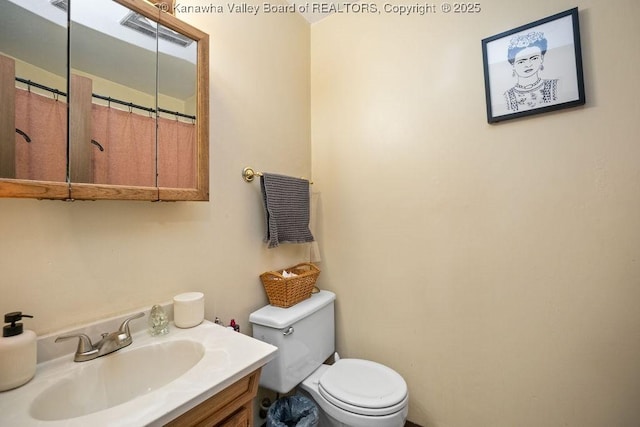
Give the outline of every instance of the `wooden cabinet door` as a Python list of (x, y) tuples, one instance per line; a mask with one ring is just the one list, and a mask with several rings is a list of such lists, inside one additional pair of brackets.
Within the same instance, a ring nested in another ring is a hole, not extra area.
[(257, 393), (258, 386), (261, 369), (260, 368), (234, 383), (210, 398), (165, 425), (165, 427), (253, 427), (253, 400)]
[(243, 407), (232, 416), (216, 426), (217, 427), (250, 427), (249, 416), (249, 412), (247, 408)]

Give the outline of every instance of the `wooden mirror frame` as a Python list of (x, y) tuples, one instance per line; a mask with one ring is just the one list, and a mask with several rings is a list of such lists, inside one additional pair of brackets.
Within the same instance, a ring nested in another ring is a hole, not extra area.
[(0, 198), (25, 198), (71, 200), (135, 200), (158, 201), (209, 201), (209, 35), (142, 0), (114, 0), (118, 3), (170, 29), (186, 36), (197, 42), (197, 64), (196, 139), (196, 161), (197, 167), (196, 188), (180, 188), (146, 187), (66, 182), (58, 182), (0, 178)]

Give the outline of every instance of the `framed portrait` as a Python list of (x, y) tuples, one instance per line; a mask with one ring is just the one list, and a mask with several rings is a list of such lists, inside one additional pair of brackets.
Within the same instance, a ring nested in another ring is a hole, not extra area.
[(491, 123), (582, 105), (585, 101), (578, 13), (578, 9), (574, 8), (482, 40), (482, 46), (487, 114), (488, 123)]

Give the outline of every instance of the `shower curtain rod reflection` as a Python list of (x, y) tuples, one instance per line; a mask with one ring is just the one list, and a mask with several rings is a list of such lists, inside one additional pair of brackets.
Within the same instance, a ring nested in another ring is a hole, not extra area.
[(56, 95), (61, 95), (66, 97), (67, 95), (66, 93), (54, 88), (51, 88), (47, 86), (28, 80), (19, 77), (15, 77), (15, 80), (22, 83), (27, 85), (29, 87), (33, 86), (34, 87), (54, 93)]
[(130, 102), (123, 101), (113, 98), (101, 95), (92, 94), (93, 97), (113, 103), (115, 103), (137, 109), (153, 113), (159, 112), (168, 114), (193, 120), (196, 120), (196, 116), (168, 110), (161, 108), (155, 109), (148, 107), (141, 106)]
[[(196, 115), (189, 115), (175, 111), (172, 111), (161, 108), (155, 109), (124, 101), (118, 99), (92, 93), (92, 97), (107, 101), (108, 102), (117, 104), (153, 113), (158, 112), (189, 119), (196, 121)], [(66, 93), (54, 88), (49, 87), (29, 80), (18, 77), (14, 79), (21, 83), (25, 84), (29, 87), (33, 86), (40, 89), (51, 92), (57, 96), (61, 95), (67, 97)]]

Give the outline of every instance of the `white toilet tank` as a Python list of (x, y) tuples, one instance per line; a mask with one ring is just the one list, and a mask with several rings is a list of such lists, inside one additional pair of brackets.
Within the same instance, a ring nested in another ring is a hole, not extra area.
[(335, 294), (328, 291), (320, 291), (309, 298), (289, 308), (281, 308), (269, 305), (253, 312), (248, 319), (253, 326), (253, 337), (278, 347), (278, 352), (275, 358), (262, 368), (262, 373), (260, 379), (260, 386), (282, 393), (287, 393), (300, 383), (334, 353), (335, 347), (334, 308)]

